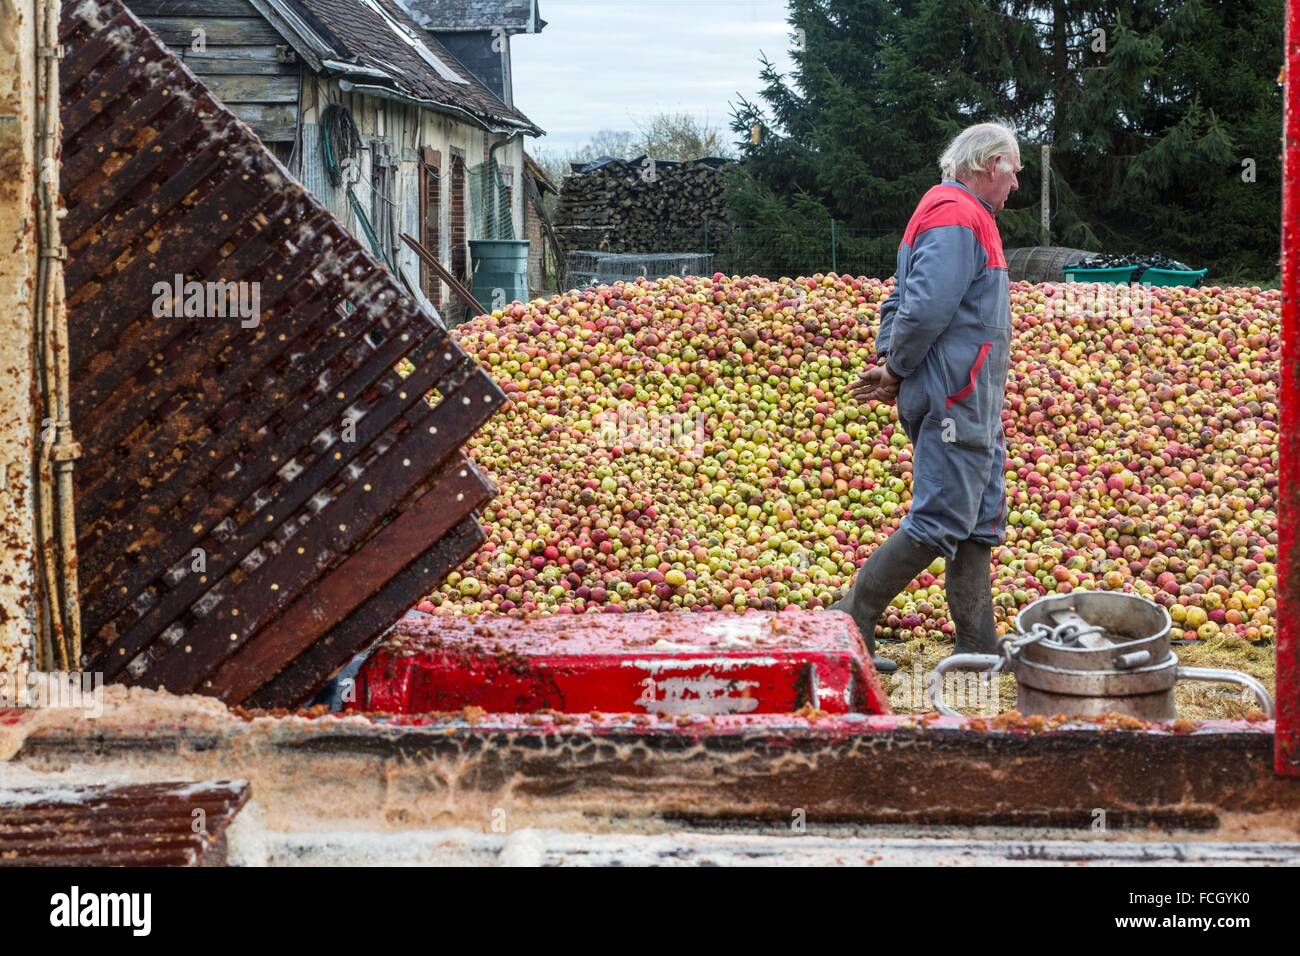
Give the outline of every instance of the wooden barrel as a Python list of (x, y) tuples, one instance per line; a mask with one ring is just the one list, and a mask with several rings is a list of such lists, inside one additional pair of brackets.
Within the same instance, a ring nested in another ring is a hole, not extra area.
[(1096, 254), (1083, 250), (1065, 247), (1047, 246), (1012, 248), (1005, 251), (1010, 281), (1046, 282), (1064, 282), (1064, 266), (1077, 259)]

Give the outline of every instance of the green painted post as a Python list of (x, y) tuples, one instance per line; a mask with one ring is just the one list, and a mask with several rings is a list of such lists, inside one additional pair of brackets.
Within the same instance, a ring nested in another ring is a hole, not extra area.
[(831, 222), (831, 246), (832, 272), (838, 272), (837, 255), (837, 222), (832, 217)]

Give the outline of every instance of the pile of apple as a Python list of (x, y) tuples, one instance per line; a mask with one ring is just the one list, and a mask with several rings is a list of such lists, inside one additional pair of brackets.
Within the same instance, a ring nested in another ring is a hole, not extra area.
[[(624, 283), (514, 305), (459, 327), (458, 340), (501, 384), (511, 400), (476, 436), (469, 451), (501, 488), (482, 516), (489, 537), (484, 547), (419, 607), (441, 613), (613, 613), (634, 611), (826, 608), (844, 592), (859, 565), (907, 513), (912, 452), (890, 405), (860, 406), (846, 389), (872, 357), (880, 306), (893, 282), (833, 275), (775, 280), (719, 276)], [(1012, 288), (1013, 344), (1005, 410), (1009, 512), (1007, 542), (994, 549), (995, 606), (1001, 632), (1037, 596), (1081, 589), (1133, 590), (1170, 608), (1177, 637), (1272, 638), (1275, 582), (1280, 293), (1256, 288), (1154, 288), (1129, 302), (1114, 300), (1121, 287), (1015, 283)], [(905, 637), (950, 633), (939, 560), (900, 596), (881, 621), (883, 634)]]

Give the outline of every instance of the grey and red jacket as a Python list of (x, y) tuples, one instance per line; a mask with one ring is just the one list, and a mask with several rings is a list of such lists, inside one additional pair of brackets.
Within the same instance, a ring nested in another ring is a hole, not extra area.
[(897, 404), (899, 417), (919, 421), (928, 415), (943, 421), (957, 444), (989, 447), (999, 440), (1010, 349), (1010, 310), (1008, 273), (999, 233), (990, 207), (959, 182), (944, 180), (925, 194), (911, 217), (898, 250), (895, 288), (882, 305), (876, 348), (892, 375), (901, 379)]

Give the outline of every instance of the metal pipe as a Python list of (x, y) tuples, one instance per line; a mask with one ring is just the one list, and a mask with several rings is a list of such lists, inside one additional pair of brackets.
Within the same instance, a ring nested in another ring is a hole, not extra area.
[(1268, 719), (1275, 719), (1275, 709), (1273, 700), (1262, 683), (1256, 679), (1242, 672), (1224, 669), (1187, 667), (1179, 666), (1176, 670), (1177, 679), (1210, 682), (1236, 684), (1249, 690), (1255, 697)]
[[(502, 147), (509, 145), (514, 139), (522, 139), (523, 134), (522, 130), (517, 132), (508, 134), (498, 142), (489, 148), (488, 156), (489, 168), (494, 161), (495, 152)], [(514, 233), (513, 223), (514, 217), (513, 207), (510, 211), (512, 231)], [(496, 192), (499, 180), (493, 181), (493, 191)]]
[[(66, 251), (61, 242), (58, 151), (61, 129), (58, 100), (60, 47), (58, 33), (60, 6), (58, 0), (42, 0), (38, 9), (38, 30), (39, 171), (38, 175), (40, 231), (39, 322), (46, 418), (52, 420), (54, 430), (49, 448), (41, 443), (41, 547), (44, 563), (51, 630), (62, 669), (80, 667), (81, 639), (77, 573), (73, 475), (73, 463), (81, 454), (72, 434), (70, 415), (67, 314), (63, 267)], [(57, 548), (57, 564), (50, 552)]]
[(45, 2), (41, 0), (36, 7), (37, 23), (36, 29), (37, 67), (36, 73), (37, 101), (36, 165), (37, 169), (37, 291), (34, 327), (34, 354), (43, 418), (39, 424), (36, 445), (36, 560), (39, 593), (44, 597), (37, 609), (36, 617), (41, 627), (41, 658), (37, 663), (38, 669), (51, 670), (56, 665), (68, 670), (68, 658), (60, 610), (57, 568), (53, 553), (55, 536), (54, 478), (47, 450), (51, 436), (48, 429), (49, 399), (53, 383), (48, 336), (50, 275), (47, 253), (43, 157), (46, 152), (43, 102), (48, 83), (44, 70), (45, 20), (48, 15)]
[(1000, 671), (1004, 662), (998, 655), (986, 654), (953, 654), (941, 661), (927, 678), (925, 694), (927, 702), (942, 716), (959, 717), (963, 715), (948, 706), (943, 700), (942, 691), (943, 675), (951, 670), (974, 671), (982, 671), (992, 675)]
[(490, 147), (488, 155), (489, 163), (493, 160), (495, 152), (500, 148), (509, 144), (516, 138), (522, 137), (523, 131), (518, 131), (506, 135), (505, 138)]

